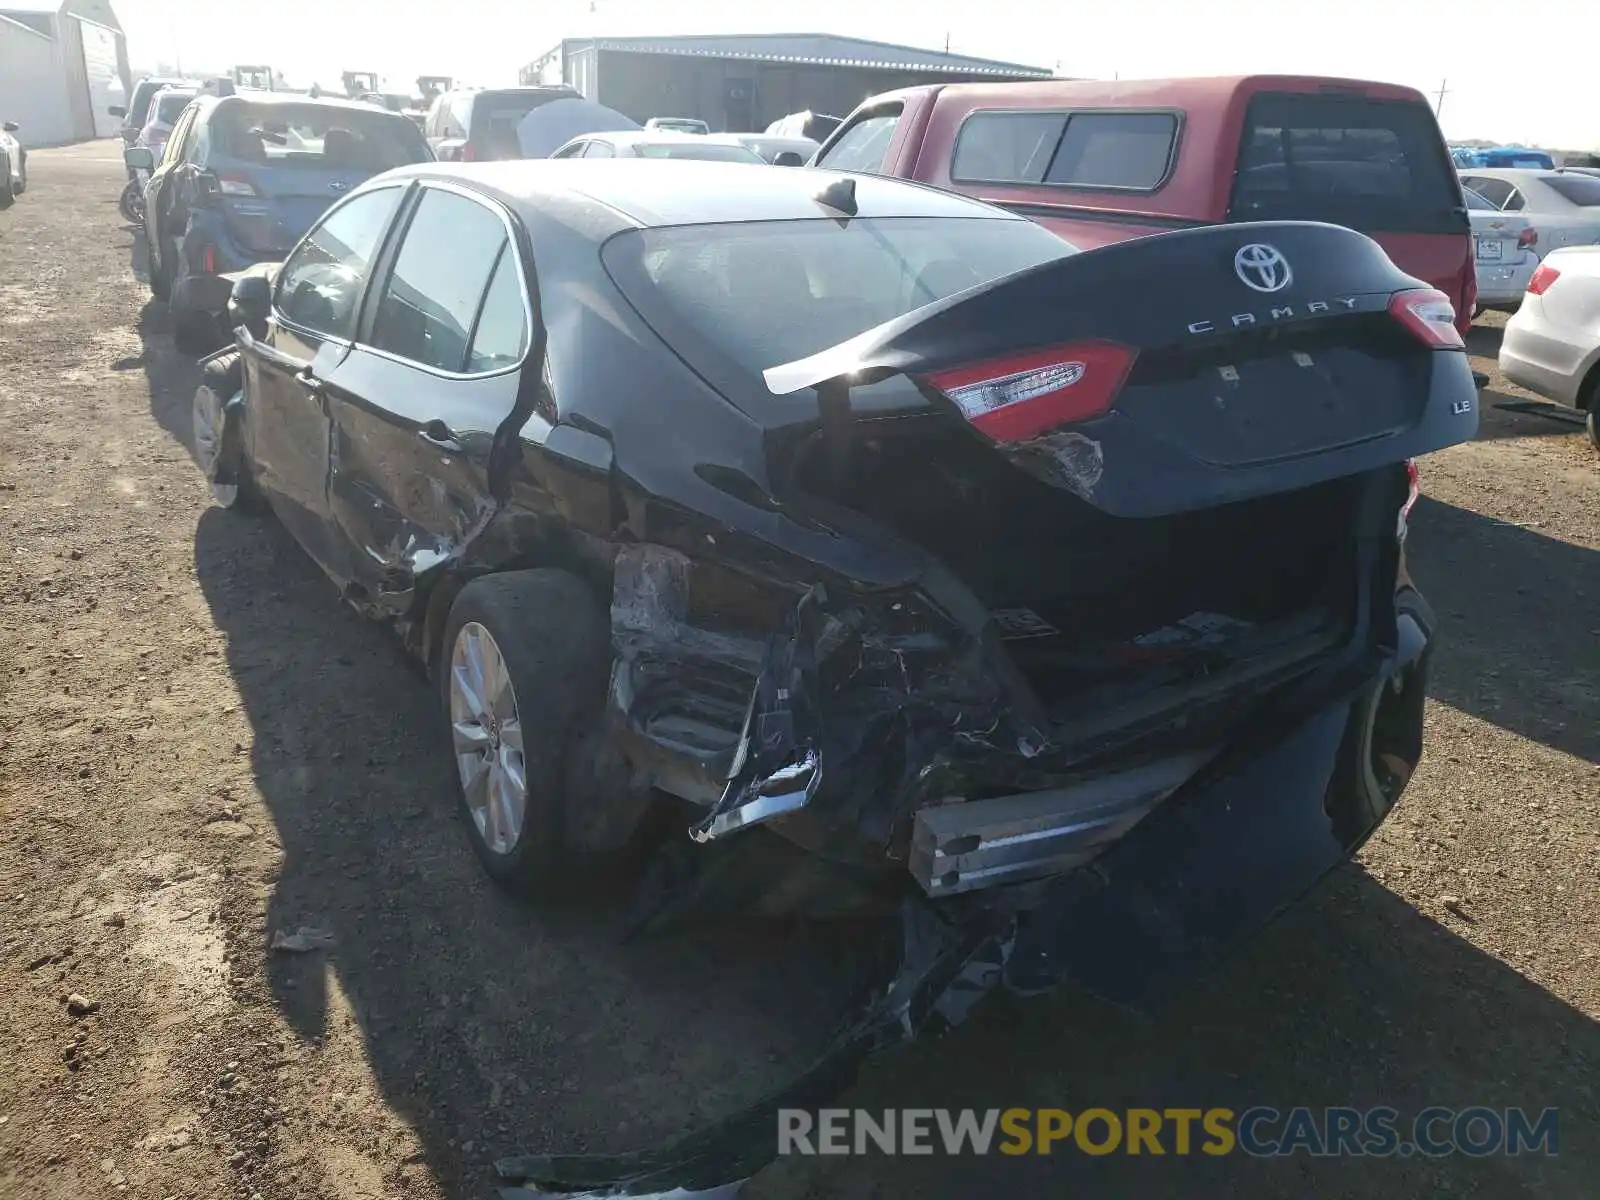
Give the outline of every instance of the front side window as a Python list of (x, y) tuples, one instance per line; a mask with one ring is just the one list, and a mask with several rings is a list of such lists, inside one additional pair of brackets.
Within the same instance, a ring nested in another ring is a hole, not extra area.
[(375, 348), (433, 368), (458, 373), (464, 371), (473, 327), (490, 278), (508, 241), (504, 222), (484, 204), (451, 191), (426, 189), (409, 224), (389, 278), (384, 285), (371, 336)]
[(174, 165), (181, 160), (184, 141), (196, 118), (195, 114), (191, 112), (180, 117), (178, 126), (171, 131), (164, 146), (160, 164), (166, 166)]
[(848, 127), (834, 144), (828, 149), (816, 165), (842, 171), (881, 172), (893, 134), (902, 113), (901, 107), (897, 105), (891, 110), (884, 110), (864, 117)]
[(331, 211), (286, 260), (277, 284), (276, 305), (285, 320), (324, 336), (349, 340), (353, 336), (357, 304), (385, 229), (394, 213), (403, 189), (387, 187), (357, 195)]
[(589, 158), (615, 158), (615, 150), (610, 144), (600, 141), (592, 141), (587, 144), (582, 153), (582, 157)]

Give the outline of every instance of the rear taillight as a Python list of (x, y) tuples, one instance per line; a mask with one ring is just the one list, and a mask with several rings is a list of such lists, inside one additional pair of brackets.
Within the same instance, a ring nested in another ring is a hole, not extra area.
[(217, 176), (218, 190), (222, 196), (248, 197), (256, 197), (259, 193), (251, 181), (244, 177), (222, 173)]
[(1517, 245), (1519, 249), (1532, 249), (1538, 245), (1538, 232), (1534, 227), (1530, 226), (1525, 228), (1519, 233)]
[(1560, 276), (1560, 270), (1541, 263), (1531, 277), (1527, 286), (1527, 295), (1542, 296), (1548, 289)]
[(1056, 427), (1100, 415), (1110, 409), (1138, 354), (1132, 348), (1105, 341), (1085, 341), (931, 373), (920, 378), (955, 403), (975, 428), (999, 442), (1025, 441)]
[(1404, 541), (1407, 535), (1409, 515), (1420, 495), (1420, 474), (1415, 460), (1409, 459), (1405, 462), (1408, 484), (1407, 498), (1399, 511), (1397, 525), (1397, 540)]
[(1388, 306), (1389, 313), (1427, 345), (1435, 349), (1464, 349), (1464, 339), (1456, 324), (1457, 312), (1449, 297), (1435, 289), (1419, 289), (1395, 293)]
[(476, 148), (471, 142), (467, 142), (460, 148), (458, 161), (467, 162), (474, 162), (478, 160), (478, 153)]
[(214, 245), (206, 244), (202, 256), (202, 266), (205, 273), (216, 274), (216, 249)]

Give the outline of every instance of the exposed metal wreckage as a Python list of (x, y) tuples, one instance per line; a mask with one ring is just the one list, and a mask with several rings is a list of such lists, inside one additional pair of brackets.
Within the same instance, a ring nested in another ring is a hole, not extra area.
[[(1421, 598), (1405, 586), (1391, 650), (1369, 648), (1363, 636), (1286, 687), (1269, 671), (1275, 702), (1248, 734), (1221, 749), (1199, 713), (1187, 741), (1126, 765), (1089, 771), (1083, 746), (1063, 747), (1009, 706), (981, 639), (936, 632), (896, 601), (877, 614), (809, 586), (766, 641), (699, 629), (689, 620), (691, 562), (677, 550), (630, 544), (616, 555), (612, 716), (637, 738), (698, 751), (696, 770), (655, 780), (705, 809), (683, 836), (666, 843), (641, 891), (642, 928), (659, 928), (694, 914), (854, 908), (877, 901), (896, 934), (893, 962), (858, 1014), (797, 1079), (710, 1127), (654, 1151), (613, 1155), (527, 1155), (497, 1163), (506, 1200), (552, 1197), (728, 1197), (776, 1155), (777, 1110), (823, 1106), (842, 1092), (873, 1053), (957, 1025), (996, 987), (1033, 995), (1071, 981), (1127, 1006), (1151, 1010), (1349, 855), (1385, 815), (1405, 779), (1351, 781), (1342, 762), (1413, 761), (1432, 618)], [(748, 695), (733, 739), (704, 719), (731, 715), (727, 677), (718, 700), (695, 695), (719, 669), (745, 681)]]

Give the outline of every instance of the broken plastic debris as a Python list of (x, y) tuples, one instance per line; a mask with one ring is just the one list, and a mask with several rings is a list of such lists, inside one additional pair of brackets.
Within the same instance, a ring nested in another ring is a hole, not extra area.
[(303, 926), (291, 934), (286, 934), (281, 930), (275, 932), (270, 945), (270, 949), (296, 953), (303, 953), (332, 948), (335, 943), (334, 935), (329, 931)]

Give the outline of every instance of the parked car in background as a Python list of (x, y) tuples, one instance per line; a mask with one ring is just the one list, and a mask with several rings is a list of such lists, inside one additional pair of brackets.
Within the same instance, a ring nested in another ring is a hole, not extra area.
[(133, 144), (147, 146), (158, 161), (163, 155), (168, 138), (183, 112), (199, 93), (199, 88), (169, 86), (159, 90), (152, 98), (146, 123)]
[(108, 107), (109, 115), (121, 117), (123, 122), (118, 133), (126, 146), (133, 146), (149, 119), (151, 101), (157, 92), (168, 86), (177, 87), (195, 86), (193, 81), (177, 77), (155, 76), (144, 76), (137, 82), (126, 106), (116, 105)]
[(688, 134), (706, 134), (710, 132), (709, 126), (705, 121), (691, 118), (669, 117), (652, 117), (645, 121), (644, 129), (665, 130)]
[(842, 118), (807, 110), (787, 115), (769, 124), (765, 131), (769, 135), (784, 137), (806, 138), (820, 143), (826, 140), (841, 124)]
[(27, 188), (27, 158), (26, 151), (14, 135), (21, 128), (15, 121), (4, 121), (0, 126), (0, 209), (9, 208)]
[(721, 141), (710, 136), (681, 134), (672, 131), (643, 129), (589, 134), (572, 139), (549, 156), (554, 159), (636, 158), (694, 160), (765, 165), (766, 160), (754, 151), (738, 143)]
[(752, 150), (769, 163), (787, 166), (803, 165), (809, 162), (819, 147), (819, 143), (808, 138), (779, 136), (760, 133), (724, 133), (707, 135), (710, 140), (737, 144)]
[(518, 128), (525, 116), (536, 108), (562, 98), (583, 99), (576, 90), (566, 85), (553, 85), (492, 89), (454, 90), (438, 94), (430, 107), (423, 127), (428, 142), (438, 160), (466, 162), (526, 157), (518, 139)]
[(370, 177), (392, 167), (429, 161), (432, 157), (420, 131), (404, 117), (359, 102), (262, 91), (224, 97), (200, 96), (185, 109), (158, 162), (143, 146), (128, 149), (129, 165), (152, 170), (145, 192), (143, 227), (149, 249), (151, 292), (171, 305), (175, 335), (184, 349), (199, 350), (214, 347), (232, 282), (225, 275), (258, 262), (279, 260), (334, 201)]
[(1576, 171), (1473, 168), (1461, 171), (1462, 184), (1477, 192), (1503, 212), (1530, 216), (1539, 230), (1541, 252), (1570, 246), (1600, 243), (1600, 179)]
[(1319, 220), (1354, 228), (1375, 238), (1400, 267), (1449, 295), (1464, 333), (1477, 304), (1474, 251), (1460, 184), (1432, 109), (1420, 92), (1396, 85), (1316, 77), (1248, 76), (1113, 82), (1046, 80), (1035, 82), (921, 86), (882, 95), (865, 101), (821, 147), (812, 165), (896, 175), (962, 192), (1018, 211), (1085, 249), (1192, 225), (1267, 219)]
[(1499, 356), (1501, 371), (1513, 382), (1584, 413), (1589, 439), (1600, 450), (1600, 334), (1600, 246), (1582, 246), (1550, 251), (1535, 271), (1520, 307), (1506, 324)]
[[(1331, 225), (1281, 221), (1182, 228), (1082, 255), (1037, 224), (946, 191), (851, 174), (638, 162), (419, 166), (374, 179), (326, 214), (285, 262), (241, 277), (230, 302), (239, 347), (207, 361), (193, 411), (201, 464), (221, 504), (263, 499), (356, 609), (394, 626), (434, 679), (467, 837), (495, 880), (555, 900), (625, 848), (662, 853), (635, 906), (690, 928), (747, 915), (889, 913), (901, 921), (870, 1003), (804, 1084), (808, 1097), (871, 1049), (914, 1035), (924, 1015), (1003, 983), (1030, 994), (1070, 981), (1125, 1004), (1179, 991), (1351, 855), (1392, 810), (1419, 760), (1433, 618), (1403, 564), (1414, 457), (1473, 437), (1477, 394), (1448, 298), (1403, 273), (1368, 237)], [(640, 1156), (550, 1159), (537, 1193), (725, 1195), (760, 1162), (754, 1135), (711, 1138), (640, 1173)], [(1268, 339), (1229, 316), (1258, 308), (1266, 268), (1283, 272), (1274, 302), (1307, 315)]]
[(1537, 230), (1529, 216), (1503, 212), (1470, 188), (1463, 188), (1474, 239), (1479, 306), (1483, 308), (1514, 310), (1518, 305), (1539, 262)]

